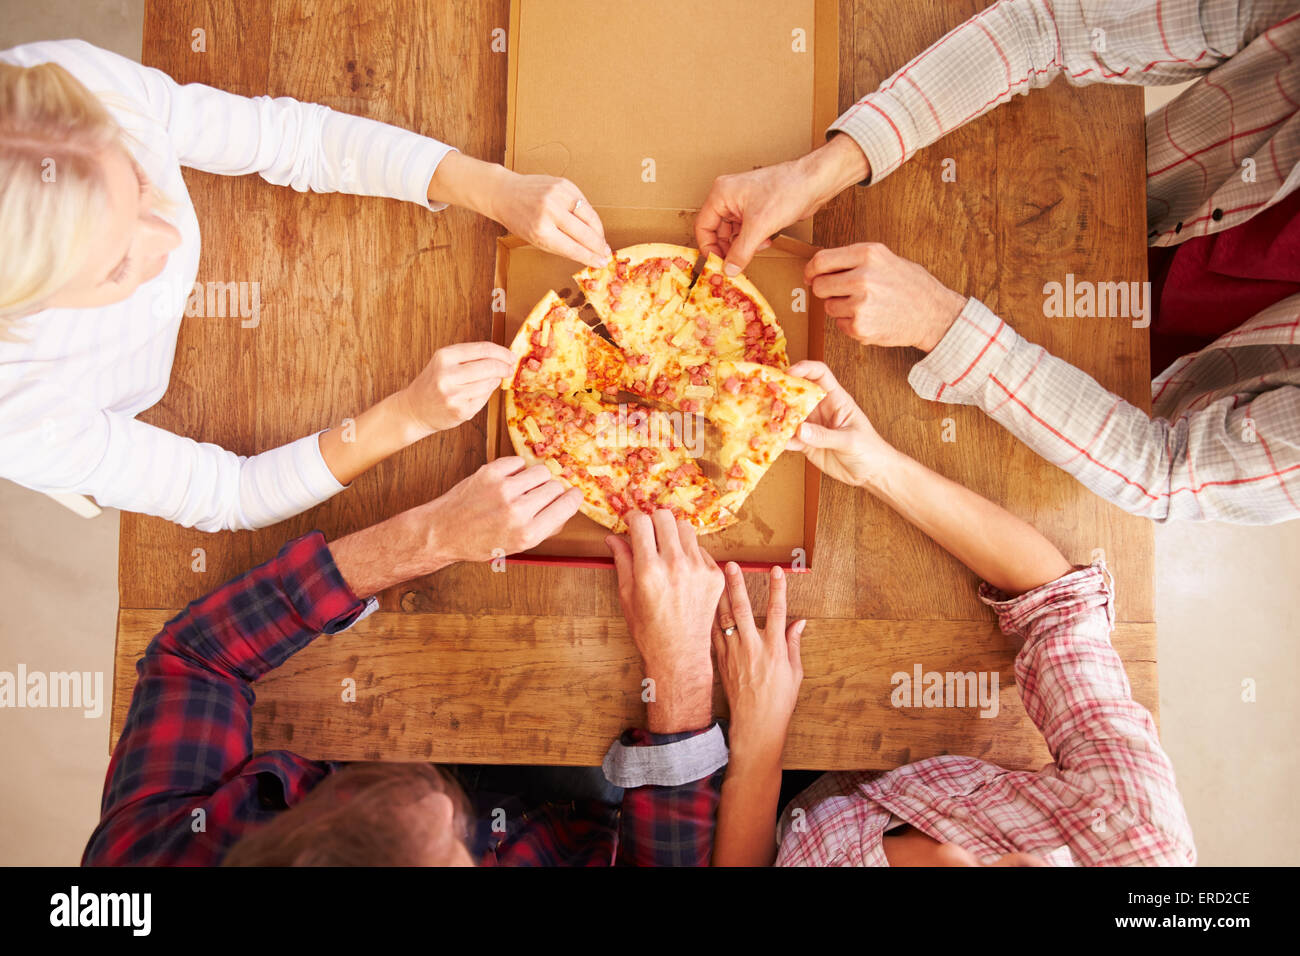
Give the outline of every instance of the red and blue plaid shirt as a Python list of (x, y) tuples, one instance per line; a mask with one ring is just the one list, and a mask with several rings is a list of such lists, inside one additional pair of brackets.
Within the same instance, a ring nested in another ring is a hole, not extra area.
[[(83, 865), (215, 865), (248, 832), (292, 807), (342, 763), (317, 761), (282, 750), (254, 755), (252, 736), (253, 683), (324, 633), (335, 634), (354, 624), (365, 608), (342, 579), (321, 533), (314, 532), (287, 544), (278, 556), (190, 605), (156, 636), (137, 665), (138, 681), (125, 725), (109, 766), (99, 822), (83, 855)], [(624, 791), (621, 807), (596, 801), (544, 806), (529, 813), (482, 861), (496, 865), (708, 865), (723, 770), (703, 779), (675, 787), (647, 786)], [(630, 731), (623, 743), (652, 746), (691, 736)]]

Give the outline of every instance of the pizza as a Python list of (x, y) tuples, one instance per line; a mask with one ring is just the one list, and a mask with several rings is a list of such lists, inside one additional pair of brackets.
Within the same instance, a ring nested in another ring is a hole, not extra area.
[(714, 369), (721, 360), (745, 360), (787, 368), (786, 338), (769, 303), (745, 276), (726, 277), (723, 260), (711, 253), (693, 287), (689, 278), (699, 251), (685, 247), (651, 243), (621, 249), (604, 269), (586, 269), (574, 276), (628, 363), (622, 386), (634, 394), (693, 412), (712, 391)]
[(619, 534), (627, 530), (625, 515), (634, 509), (649, 513), (664, 507), (702, 532), (717, 530), (734, 522), (736, 516), (723, 513), (719, 505), (720, 493), (677, 437), (672, 422), (663, 411), (642, 406), (602, 402), (587, 392), (567, 397), (548, 392), (520, 392), (512, 390), (506, 394), (506, 425), (516, 450), (528, 464), (542, 463), (558, 478), (583, 493), (582, 513)]
[(711, 252), (678, 318), (678, 326), (669, 338), (670, 344), (679, 349), (702, 349), (716, 362), (731, 360), (749, 361), (784, 369), (789, 366), (785, 336), (770, 305), (753, 284), (742, 275), (726, 277), (723, 259)]
[(517, 357), (514, 375), (503, 380), (502, 387), (528, 391), (540, 389), (564, 393), (586, 389), (613, 394), (617, 392), (624, 375), (625, 363), (618, 349), (600, 336), (582, 320), (577, 310), (569, 307), (551, 290), (534, 308), (520, 328), (509, 348)]
[(724, 488), (720, 502), (727, 510), (736, 511), (782, 452), (800, 425), (826, 396), (825, 390), (813, 383), (773, 367), (751, 362), (723, 362), (717, 368), (718, 392), (706, 415), (724, 437), (714, 459), (723, 476)]
[(701, 395), (687, 396), (687, 389), (708, 384), (695, 367), (706, 364), (707, 355), (685, 358), (666, 344), (677, 326), (676, 318), (690, 291), (698, 250), (664, 243), (646, 243), (617, 250), (610, 263), (600, 269), (587, 268), (574, 276), (614, 343), (622, 350), (628, 361), (622, 385), (631, 393), (673, 405), (680, 401), (697, 401)]
[(574, 277), (617, 345), (626, 350), (647, 350), (655, 343), (648, 330), (669, 322), (684, 303), (691, 287), (698, 249), (662, 243), (645, 243), (617, 250), (607, 265), (599, 269), (587, 268)]
[[(543, 462), (557, 478), (583, 492), (582, 513), (617, 532), (625, 531), (627, 513), (666, 508), (704, 533), (720, 530), (738, 521), (738, 511), (799, 426), (826, 393), (815, 384), (789, 375), (786, 338), (770, 305), (745, 276), (726, 277), (720, 258), (709, 254), (698, 279), (692, 280), (700, 252), (688, 247), (649, 242), (618, 250), (604, 268), (583, 270), (574, 276), (610, 337), (608, 342), (552, 291), (527, 316), (511, 346), (518, 358), (515, 373), (504, 380), (507, 430), (517, 453), (531, 464)], [(686, 424), (698, 423), (701, 440), (706, 419), (721, 438), (709, 455), (694, 441), (682, 441)], [(711, 463), (720, 478), (712, 481), (700, 464)], [(626, 402), (608, 401), (615, 394), (627, 395)]]

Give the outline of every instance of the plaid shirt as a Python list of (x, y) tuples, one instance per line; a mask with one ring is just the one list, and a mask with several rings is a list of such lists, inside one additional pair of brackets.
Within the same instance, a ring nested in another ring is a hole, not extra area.
[[(945, 36), (840, 117), (832, 128), (850, 134), (871, 161), (873, 183), (896, 169), (917, 150), (1014, 96), (1063, 76), (1070, 84), (1199, 82), (1146, 120), (1148, 240), (1153, 245), (1170, 245), (1235, 226), (1282, 200), (1300, 185), (1300, 1), (1290, 0), (1130, 0), (1126, 2), (1002, 0)], [(1264, 310), (1199, 352), (1180, 358), (1153, 381), (1154, 418), (1113, 395), (1088, 376), (1027, 341), (973, 299), (940, 345), (911, 371), (910, 383), (926, 399), (977, 405), (1038, 453), (1125, 510), (1156, 519), (1220, 520), (1264, 525), (1300, 516), (1300, 296), (1291, 296)]]
[[(127, 720), (110, 762), (99, 821), (83, 856), (83, 864), (216, 865), (245, 833), (293, 806), (342, 763), (314, 761), (283, 750), (254, 755), (252, 735), (253, 682), (311, 643), (319, 633), (336, 634), (355, 623), (368, 607), (353, 595), (336, 568), (322, 534), (314, 532), (287, 544), (278, 556), (189, 606), (156, 636), (137, 665), (138, 679)], [(722, 770), (701, 779), (676, 787), (647, 786), (625, 791), (621, 808), (596, 802), (537, 808), (492, 850), (485, 862), (502, 865), (708, 865)], [(624, 744), (652, 746), (695, 736), (691, 733), (661, 736), (635, 730), (624, 735)]]
[(880, 840), (893, 815), (940, 842), (959, 844), (986, 863), (1009, 852), (1036, 853), (1056, 865), (1194, 864), (1196, 851), (1169, 760), (1161, 748), (1151, 714), (1133, 700), (1123, 666), (1108, 638), (1113, 625), (1112, 594), (1103, 563), (1097, 562), (1011, 600), (984, 585), (980, 597), (996, 610), (1002, 631), (1025, 642), (1015, 661), (1016, 680), (1027, 714), (1044, 735), (1055, 762), (1038, 772), (1006, 770), (975, 758), (947, 755), (927, 759), (884, 773), (834, 773), (826, 775), (789, 803), (778, 829), (778, 865), (888, 865)]

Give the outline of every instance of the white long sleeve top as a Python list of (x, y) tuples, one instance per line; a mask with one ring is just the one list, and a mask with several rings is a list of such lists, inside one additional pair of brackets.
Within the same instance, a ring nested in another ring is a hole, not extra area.
[(0, 476), (40, 491), (90, 494), (102, 505), (154, 515), (206, 531), (265, 527), (311, 508), (342, 490), (320, 455), (317, 433), (247, 458), (135, 420), (135, 416), (159, 401), (167, 389), (180, 325), (198, 272), (200, 228), (180, 170), (184, 166), (224, 175), (258, 174), (270, 183), (302, 190), (400, 198), (436, 211), (446, 205), (428, 203), (429, 180), (450, 147), (439, 141), (382, 123), (287, 98), (245, 98), (198, 84), (180, 85), (161, 72), (74, 39), (26, 44), (0, 53), (0, 59), (21, 66), (57, 61), (99, 97), (129, 136), (125, 144), (151, 180), (175, 205), (167, 214), (183, 237), (161, 273), (121, 302), (98, 308), (45, 310), (23, 319), (16, 330), (22, 341), (0, 341)]

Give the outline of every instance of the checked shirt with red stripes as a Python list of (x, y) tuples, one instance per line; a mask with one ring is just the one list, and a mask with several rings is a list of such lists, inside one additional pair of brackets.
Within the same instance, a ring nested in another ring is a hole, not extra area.
[[(1146, 118), (1148, 242), (1162, 246), (1231, 228), (1286, 198), (1300, 182), (1300, 0), (1002, 0), (940, 39), (840, 117), (831, 129), (847, 133), (865, 150), (876, 183), (931, 142), (1015, 96), (1064, 76), (1070, 84), (1113, 83), (1154, 85), (1196, 80), (1180, 97)], [(1096, 380), (1019, 336), (1012, 327), (973, 298), (940, 345), (911, 371), (910, 382), (923, 398), (978, 406), (1038, 453), (1123, 509), (1159, 520), (1172, 518), (1266, 524), (1300, 517), (1300, 295), (1271, 304), (1200, 351), (1181, 357), (1154, 379), (1152, 416), (1106, 390)], [(1122, 277), (1079, 277), (1102, 284)]]

